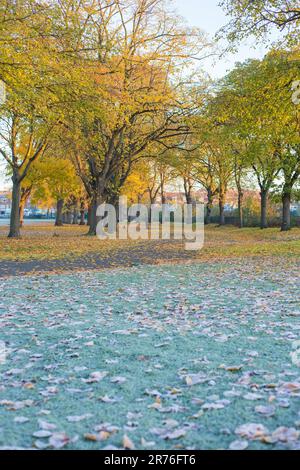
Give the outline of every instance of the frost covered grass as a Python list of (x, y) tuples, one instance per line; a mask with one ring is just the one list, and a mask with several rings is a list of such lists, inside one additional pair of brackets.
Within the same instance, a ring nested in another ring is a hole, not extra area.
[(173, 266), (143, 266), (98, 272), (1, 279), (0, 320), (1, 340), (6, 343), (7, 361), (0, 365), (0, 447), (88, 449), (117, 448), (216, 449), (223, 448), (276, 449), (300, 447), (300, 369), (292, 360), (293, 345), (300, 337), (299, 261), (279, 258), (266, 260), (261, 265), (254, 260)]

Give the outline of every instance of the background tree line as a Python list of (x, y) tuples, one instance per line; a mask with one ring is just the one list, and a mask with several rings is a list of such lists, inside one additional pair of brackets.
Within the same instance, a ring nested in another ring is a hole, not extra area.
[(163, 204), (168, 184), (181, 181), (187, 202), (192, 202), (194, 189), (201, 187), (207, 191), (206, 222), (210, 223), (213, 201), (218, 199), (220, 224), (225, 224), (224, 208), (228, 189), (235, 185), (238, 197), (239, 226), (243, 227), (244, 190), (255, 183), (259, 189), (261, 201), (261, 228), (267, 228), (267, 207), (270, 194), (276, 193), (282, 202), (282, 230), (290, 230), (290, 204), (298, 192), (300, 169), (300, 126), (299, 107), (292, 102), (292, 84), (300, 79), (299, 50), (299, 9), (295, 2), (269, 2), (227, 1), (222, 4), (232, 19), (223, 31), (232, 47), (249, 33), (264, 39), (272, 25), (283, 33), (281, 45), (273, 45), (264, 60), (249, 60), (236, 66), (226, 77), (215, 83), (198, 70), (195, 63), (213, 52), (213, 45), (201, 31), (188, 27), (163, 0), (130, 0), (126, 3), (115, 0), (61, 0), (55, 1), (7, 0), (0, 3), (0, 78), (6, 86), (6, 101), (0, 106), (0, 154), (7, 164), (7, 171), (12, 180), (12, 207), (9, 237), (19, 237), (27, 198), (45, 205), (55, 203), (57, 207), (56, 225), (61, 225), (64, 221), (83, 224), (85, 210), (89, 212), (89, 235), (96, 235), (96, 209), (101, 202), (116, 203), (120, 194), (127, 194), (133, 202), (145, 198), (152, 203), (160, 196)]

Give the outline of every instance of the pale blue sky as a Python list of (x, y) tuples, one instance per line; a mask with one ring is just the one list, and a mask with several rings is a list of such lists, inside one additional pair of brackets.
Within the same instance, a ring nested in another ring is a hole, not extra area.
[[(219, 0), (173, 0), (174, 5), (181, 16), (185, 17), (189, 24), (200, 28), (213, 37), (220, 27), (227, 23), (227, 19), (222, 9), (218, 6)], [(261, 58), (265, 53), (267, 49), (263, 47), (260, 47), (254, 50), (251, 46), (254, 44), (250, 40), (249, 42), (241, 46), (237, 54), (231, 54), (221, 59), (207, 59), (202, 66), (213, 78), (219, 78), (226, 74), (226, 72), (234, 67), (235, 62), (239, 61), (243, 61), (248, 58), (256, 57)], [(0, 160), (0, 190), (8, 187), (8, 185), (4, 180), (4, 166), (2, 160)]]
[[(173, 0), (174, 5), (181, 16), (185, 17), (190, 26), (197, 26), (213, 37), (218, 30), (229, 21), (221, 7), (218, 6), (220, 0)], [(260, 46), (255, 49), (252, 47), (255, 45), (254, 40), (250, 40), (241, 45), (237, 54), (227, 54), (223, 59), (207, 60), (204, 64), (205, 70), (214, 78), (219, 78), (226, 74), (227, 71), (233, 68), (236, 62), (242, 62), (248, 58), (262, 58), (265, 54), (267, 50), (267, 47)], [(223, 46), (227, 45), (225, 39)]]

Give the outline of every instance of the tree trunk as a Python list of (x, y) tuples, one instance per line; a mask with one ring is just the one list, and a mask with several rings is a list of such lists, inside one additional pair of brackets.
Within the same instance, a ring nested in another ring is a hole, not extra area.
[(162, 205), (166, 204), (165, 187), (164, 181), (164, 177), (162, 173), (160, 176), (161, 188), (160, 187), (161, 195), (161, 203)]
[(80, 210), (80, 220), (79, 225), (84, 226), (85, 224), (85, 212), (84, 208)]
[(120, 196), (119, 193), (114, 193), (109, 197), (107, 202), (113, 206), (114, 206), (116, 213), (116, 217), (118, 222), (119, 220), (119, 200)]
[(243, 191), (240, 189), (238, 189), (238, 222), (239, 228), (243, 228), (244, 224), (243, 215)]
[(57, 211), (56, 215), (55, 226), (62, 226), (63, 224), (63, 216), (62, 212), (63, 210), (64, 200), (63, 199), (59, 199), (57, 202)]
[(186, 188), (185, 189), (185, 194), (186, 202), (187, 204), (191, 204), (193, 203), (193, 199), (192, 198), (190, 189)]
[(20, 227), (24, 226), (23, 225), (24, 217), (24, 212), (26, 204), (30, 196), (32, 189), (31, 185), (30, 187), (21, 187), (20, 204)]
[(219, 204), (219, 224), (220, 226), (224, 226), (225, 225), (225, 221), (224, 206), (223, 202), (220, 199)]
[(152, 205), (154, 205), (156, 201), (156, 200), (155, 196), (154, 198), (151, 194), (149, 195), (150, 203), (148, 214), (148, 222), (150, 225), (152, 218)]
[(85, 225), (85, 204), (84, 200), (81, 200), (80, 203), (80, 220), (79, 225), (81, 225), (81, 226)]
[(267, 215), (267, 208), (268, 194), (268, 190), (264, 189), (262, 189), (260, 194), (261, 200), (261, 226), (260, 224), (261, 229), (265, 229), (268, 228)]
[(85, 210), (83, 209), (84, 210), (80, 210), (80, 220), (79, 224), (80, 226), (84, 226), (85, 224)]
[(20, 202), (20, 228), (24, 227), (23, 226), (24, 220), (24, 213), (26, 202), (26, 201), (21, 199)]
[(192, 194), (192, 185), (189, 179), (189, 178), (184, 177), (183, 180), (184, 185), (184, 189), (186, 201), (187, 204), (191, 204), (193, 203)]
[(96, 196), (94, 196), (91, 202), (91, 204), (90, 209), (91, 207), (90, 214), (90, 222), (88, 234), (90, 236), (95, 236), (96, 234), (97, 225), (98, 221), (98, 218), (96, 214), (98, 206), (101, 204), (100, 201), (101, 198)]
[(66, 214), (66, 223), (68, 224), (72, 224), (72, 213), (70, 209), (67, 209)]
[(90, 202), (88, 207), (87, 222), (87, 226), (90, 226), (91, 224), (91, 220), (92, 206)]
[(12, 200), (12, 204), (10, 220), (10, 229), (8, 237), (11, 238), (20, 238), (21, 234), (20, 233), (20, 208), (21, 188), (21, 184), (19, 180), (18, 176), (13, 176), (12, 181), (13, 181)]
[(291, 207), (291, 192), (289, 191), (284, 191), (282, 195), (282, 222), (281, 231), (289, 231), (291, 227), (291, 213), (290, 215)]
[(219, 198), (219, 224), (220, 226), (224, 226), (225, 224), (225, 215), (224, 211), (225, 199), (225, 195), (222, 193), (220, 193)]
[(207, 191), (208, 202), (207, 200), (206, 211), (205, 224), (207, 224), (207, 225), (211, 223), (211, 215), (213, 203), (213, 199), (212, 192), (209, 188)]
[(78, 223), (78, 212), (77, 207), (74, 207), (73, 214), (73, 218), (72, 223), (73, 225), (77, 225)]

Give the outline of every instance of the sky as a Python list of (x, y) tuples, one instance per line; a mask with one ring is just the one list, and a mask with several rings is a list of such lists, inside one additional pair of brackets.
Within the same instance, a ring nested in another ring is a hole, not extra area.
[[(229, 21), (221, 7), (217, 6), (220, 0), (173, 0), (174, 6), (180, 15), (185, 18), (190, 26), (198, 27), (204, 31), (212, 38), (219, 29)], [(255, 49), (253, 47), (253, 41), (248, 43), (244, 43), (236, 54), (228, 54), (224, 57), (215, 59), (210, 58), (203, 62), (203, 67), (208, 74), (213, 78), (220, 78), (233, 68), (236, 62), (241, 62), (249, 58), (262, 58), (266, 52), (268, 48), (261, 46)], [(5, 181), (4, 174), (4, 165), (0, 159), (0, 190), (6, 189), (10, 186), (9, 182)], [(224, 40), (224, 46), (226, 44)]]
[[(179, 14), (187, 20), (189, 25), (199, 27), (204, 31), (212, 38), (221, 27), (228, 23), (229, 18), (225, 14), (222, 8), (218, 5), (221, 0), (173, 0), (174, 5)], [(208, 73), (214, 78), (220, 78), (233, 68), (236, 62), (242, 62), (249, 58), (262, 58), (267, 51), (267, 47), (262, 46), (254, 48), (254, 40), (250, 40), (241, 45), (237, 53), (233, 54), (226, 54), (224, 58), (210, 59), (204, 62), (203, 66)], [(226, 47), (226, 42), (224, 38), (223, 46)]]

